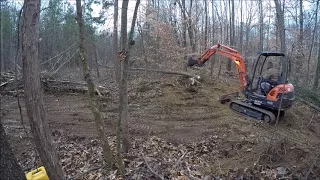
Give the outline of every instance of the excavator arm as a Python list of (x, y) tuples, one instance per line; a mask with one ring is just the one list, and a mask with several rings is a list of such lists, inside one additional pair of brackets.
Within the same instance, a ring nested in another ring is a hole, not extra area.
[(245, 89), (247, 85), (247, 81), (246, 76), (247, 76), (245, 63), (243, 58), (242, 57), (239, 52), (229, 47), (218, 43), (219, 44), (216, 44), (209, 49), (204, 52), (197, 60), (190, 63), (189, 61), (188, 65), (190, 66), (194, 66), (196, 65), (200, 66), (204, 64), (205, 62), (209, 60), (211, 56), (217, 53), (232, 60), (236, 65), (236, 69), (238, 74), (239, 82), (240, 80), (240, 85), (242, 90), (246, 90)]

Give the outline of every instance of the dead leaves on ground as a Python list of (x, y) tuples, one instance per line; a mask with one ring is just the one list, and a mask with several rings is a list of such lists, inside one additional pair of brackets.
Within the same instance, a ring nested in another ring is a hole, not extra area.
[[(170, 179), (177, 180), (200, 179), (217, 179), (250, 178), (248, 179), (262, 178), (273, 179), (281, 177), (292, 177), (292, 171), (298, 171), (295, 169), (291, 169), (283, 167), (270, 168), (270, 167), (258, 165), (254, 167), (240, 167), (233, 169), (223, 170), (219, 167), (215, 169), (213, 159), (220, 163), (218, 158), (222, 157), (223, 152), (217, 148), (221, 142), (216, 135), (202, 141), (184, 145), (183, 144), (177, 145), (168, 142), (158, 137), (153, 136), (146, 139), (136, 139), (132, 141), (132, 147), (130, 152), (124, 156), (124, 161), (126, 169), (126, 179)], [(104, 164), (102, 156), (102, 150), (97, 139), (86, 139), (82, 137), (57, 133), (53, 133), (54, 140), (58, 148), (59, 157), (63, 167), (69, 179), (84, 179), (88, 180), (117, 179), (121, 179), (115, 165), (111, 172), (103, 168)], [(115, 137), (109, 137), (109, 141), (113, 150), (115, 150)], [(30, 162), (26, 164), (22, 163), (24, 170), (30, 166)]]

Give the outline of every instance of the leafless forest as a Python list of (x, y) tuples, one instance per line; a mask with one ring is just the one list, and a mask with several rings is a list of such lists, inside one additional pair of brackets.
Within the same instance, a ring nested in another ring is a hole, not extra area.
[[(46, 169), (45, 176), (53, 180), (80, 179), (94, 180), (111, 179), (287, 179), (316, 179), (320, 177), (320, 27), (320, 0), (131, 0), (0, 0), (1, 5), (0, 18), (1, 45), (0, 74), (0, 180), (25, 180), (28, 173), (42, 166)], [(266, 59), (260, 65), (258, 57), (277, 54), (285, 64), (277, 63), (276, 67), (282, 68), (279, 77), (286, 77), (267, 92), (261, 86)], [(277, 119), (272, 123), (266, 123), (267, 119), (258, 120), (250, 110), (250, 117), (233, 111), (230, 100), (240, 100), (250, 108), (269, 113)], [(272, 102), (272, 90), (281, 94)], [(281, 109), (287, 101), (291, 103), (288, 109)], [(239, 97), (230, 97), (232, 92), (239, 92)], [(255, 81), (262, 90), (252, 88)], [(274, 106), (263, 106), (264, 101)], [(222, 103), (222, 97), (231, 98)], [(290, 94), (290, 100), (286, 99), (285, 93)], [(254, 76), (260, 70), (260, 76)], [(190, 66), (190, 59), (195, 62)]]

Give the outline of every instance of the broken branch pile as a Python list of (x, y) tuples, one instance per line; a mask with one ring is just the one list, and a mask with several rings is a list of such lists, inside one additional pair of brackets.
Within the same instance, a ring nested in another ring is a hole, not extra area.
[[(51, 78), (45, 78), (47, 77), (43, 72), (41, 75), (41, 80), (43, 88), (45, 91), (54, 92), (61, 92), (82, 93), (86, 93), (88, 90), (86, 82), (75, 82), (60, 80), (55, 80)], [(15, 95), (16, 93), (16, 87), (18, 87), (18, 89), (22, 89), (23, 87), (21, 76), (18, 76), (18, 79), (16, 83), (15, 79), (15, 75), (12, 73), (3, 73), (1, 74), (0, 83), (1, 81), (0, 88), (0, 92), (3, 94), (11, 94)], [(97, 86), (95, 92), (100, 96), (104, 95), (105, 94), (109, 94), (109, 90), (108, 92), (105, 87), (101, 86)]]

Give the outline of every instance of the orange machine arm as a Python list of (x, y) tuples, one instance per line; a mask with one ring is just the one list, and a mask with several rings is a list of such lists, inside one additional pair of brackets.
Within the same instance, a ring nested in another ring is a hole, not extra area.
[(246, 75), (247, 77), (245, 63), (243, 58), (242, 57), (239, 52), (229, 47), (218, 43), (213, 46), (202, 54), (201, 53), (201, 57), (197, 60), (197, 64), (203, 64), (210, 59), (210, 57), (216, 53), (229, 58), (236, 64), (236, 69), (238, 73), (238, 76), (242, 90), (243, 90), (246, 88), (247, 84)]

